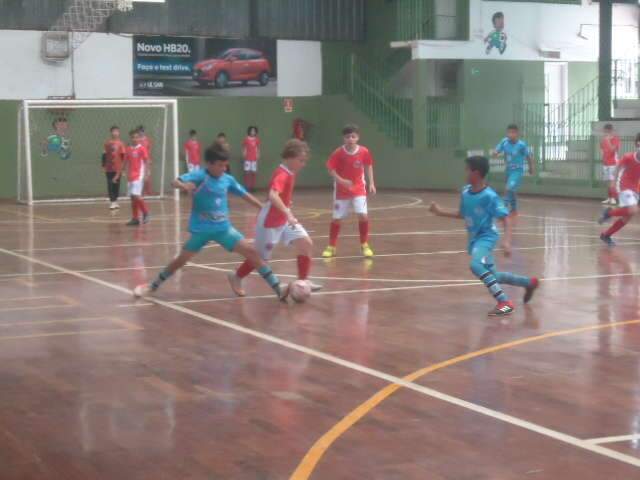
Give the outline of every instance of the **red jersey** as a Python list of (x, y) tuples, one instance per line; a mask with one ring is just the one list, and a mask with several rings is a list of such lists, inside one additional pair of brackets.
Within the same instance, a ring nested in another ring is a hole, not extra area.
[(344, 146), (339, 148), (332, 154), (327, 162), (327, 168), (334, 171), (341, 177), (352, 182), (353, 185), (349, 188), (341, 185), (336, 182), (336, 199), (343, 200), (366, 195), (365, 170), (365, 166), (372, 166), (374, 162), (369, 150), (365, 147), (359, 145), (354, 153), (349, 153)]
[(140, 144), (145, 147), (147, 154), (149, 163), (150, 162), (152, 161), (151, 155), (152, 149), (152, 143), (151, 139), (147, 136), (146, 135), (141, 138), (141, 142)]
[(243, 142), (243, 147), (245, 151), (245, 160), (252, 161), (258, 161), (258, 154), (261, 142), (257, 136), (253, 137), (248, 135)]
[(104, 168), (106, 172), (112, 173), (120, 171), (125, 154), (125, 144), (120, 140), (109, 139), (104, 143), (105, 163)]
[(149, 159), (148, 153), (146, 149), (141, 143), (137, 145), (131, 145), (126, 147), (125, 158), (127, 165), (127, 173), (128, 181), (131, 182), (143, 179), (146, 165)]
[[(273, 173), (269, 186), (269, 190), (274, 190), (278, 192), (282, 201), (288, 209), (291, 205), (295, 181), (295, 174), (284, 165), (282, 163)], [(275, 207), (271, 205), (265, 219), (264, 226), (267, 228), (276, 228), (287, 224), (287, 216)]]
[(190, 139), (185, 142), (184, 147), (187, 161), (190, 165), (194, 165), (201, 166), (201, 143), (194, 139)]
[(619, 171), (618, 190), (621, 192), (625, 190), (631, 190), (635, 192), (640, 192), (640, 160), (637, 153), (626, 153), (619, 162)]
[(618, 152), (620, 148), (620, 138), (617, 136), (612, 136), (610, 139), (604, 138), (601, 141), (600, 146), (602, 154), (602, 162), (604, 166), (615, 166), (617, 163), (617, 158)]

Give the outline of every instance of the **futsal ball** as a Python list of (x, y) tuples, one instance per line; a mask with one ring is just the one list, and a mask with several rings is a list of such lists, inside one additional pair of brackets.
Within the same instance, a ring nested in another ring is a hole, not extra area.
[(311, 294), (311, 289), (307, 281), (303, 280), (295, 280), (290, 286), (290, 295), (293, 300), (298, 303), (302, 303), (306, 302), (309, 298)]

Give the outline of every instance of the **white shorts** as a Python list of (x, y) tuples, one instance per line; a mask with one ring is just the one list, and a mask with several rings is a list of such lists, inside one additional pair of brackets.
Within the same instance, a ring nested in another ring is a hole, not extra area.
[(620, 207), (626, 207), (637, 206), (639, 201), (639, 197), (638, 193), (632, 190), (624, 190), (619, 193), (618, 198), (618, 203)]
[(131, 196), (141, 196), (143, 191), (144, 186), (144, 182), (145, 183), (143, 178), (140, 179), (135, 181), (132, 181), (128, 182), (128, 195)]
[(257, 163), (259, 162), (255, 161), (245, 160), (244, 163), (244, 171), (247, 172), (257, 172)]
[(615, 176), (615, 172), (617, 167), (615, 165), (609, 166), (603, 165), (602, 170), (602, 179), (605, 181), (614, 181), (616, 180)]
[(187, 169), (189, 173), (200, 170), (201, 168), (201, 166), (200, 165), (187, 163)]
[(333, 219), (338, 220), (343, 219), (348, 216), (352, 209), (356, 214), (365, 215), (368, 213), (367, 202), (367, 196), (359, 196), (349, 199), (334, 199)]
[(263, 227), (271, 205), (267, 203), (258, 216), (255, 241), (255, 246), (259, 254), (263, 260), (270, 260), (275, 246), (281, 243), (288, 246), (296, 240), (309, 237), (308, 233), (300, 223), (293, 226), (288, 224), (280, 227), (270, 228)]

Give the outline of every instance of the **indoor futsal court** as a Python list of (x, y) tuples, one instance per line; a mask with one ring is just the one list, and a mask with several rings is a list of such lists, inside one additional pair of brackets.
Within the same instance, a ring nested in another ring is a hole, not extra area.
[(0, 0), (0, 65), (0, 466), (1, 480), (640, 480), (640, 3), (635, 0)]

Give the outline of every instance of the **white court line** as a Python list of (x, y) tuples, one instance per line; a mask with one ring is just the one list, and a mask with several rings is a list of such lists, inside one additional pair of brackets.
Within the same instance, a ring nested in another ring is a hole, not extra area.
[[(539, 434), (590, 452), (598, 454), (640, 468), (640, 459), (598, 445), (594, 445), (580, 439), (495, 410), (490, 409), (464, 400), (374, 369), (270, 335), (210, 316), (200, 312), (153, 298), (147, 298), (151, 302), (174, 311), (200, 319), (206, 322), (230, 329), (309, 356), (320, 359), (339, 366), (380, 379), (391, 384), (397, 384), (430, 397), (474, 412)], [(83, 274), (28, 256), (0, 248), (1, 253), (25, 260), (69, 275), (90, 282), (118, 291), (127, 295), (132, 295), (131, 291), (119, 285), (108, 282)]]
[[(376, 258), (386, 258), (412, 256), (453, 255), (466, 254), (467, 250), (442, 250), (444, 251), (422, 252), (392, 253), (388, 254), (377, 254), (372, 261)], [(162, 265), (152, 266), (120, 267), (74, 270), (78, 273), (99, 273), (128, 271), (161, 269), (166, 267), (166, 263)], [(546, 250), (596, 247), (603, 247), (602, 243), (598, 243), (524, 247), (520, 247), (512, 248), (512, 251)], [(53, 272), (15, 273), (10, 273), (0, 274), (0, 281), (6, 281), (24, 277), (57, 276), (63, 273), (55, 271)], [(244, 262), (240, 259), (235, 261), (217, 262), (193, 265), (216, 266), (239, 265)], [(333, 262), (334, 260), (349, 259), (363, 259), (362, 255), (353, 255), (349, 256), (337, 256), (327, 261)], [(296, 262), (296, 258), (279, 259), (271, 260), (268, 264)], [(640, 245), (640, 241), (633, 242), (617, 243), (617, 247)], [(313, 261), (328, 260), (321, 257), (312, 257)], [(375, 281), (378, 279), (369, 279), (362, 277), (355, 280), (362, 280)], [(415, 280), (423, 283), (430, 280)], [(343, 278), (335, 277), (331, 277), (342, 280)], [(503, 251), (499, 248), (494, 251)]]
[(640, 440), (640, 434), (630, 434), (632, 435), (615, 436), (609, 437), (605, 437), (597, 438), (586, 440), (589, 444), (597, 445), (607, 443), (615, 443), (632, 441), (636, 441)]
[[(326, 290), (313, 293), (313, 297), (370, 293), (379, 293), (414, 290), (427, 289), (448, 288), (474, 286), (484, 286), (483, 282), (475, 281), (466, 281), (451, 280), (457, 283), (429, 285), (415, 285), (394, 287), (366, 288), (347, 290)], [(199, 299), (168, 301), (168, 304), (180, 305), (227, 302), (232, 301), (254, 300), (273, 299), (273, 295), (253, 295), (255, 296), (236, 297), (238, 296), (207, 299)], [(566, 281), (575, 280), (591, 280), (608, 278), (629, 277), (636, 277), (640, 276), (640, 272), (636, 273), (600, 274), (577, 276), (556, 277), (538, 278), (542, 282)], [(117, 308), (135, 308), (151, 306), (154, 303), (142, 302), (133, 302), (135, 303), (121, 304), (117, 305)]]

